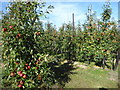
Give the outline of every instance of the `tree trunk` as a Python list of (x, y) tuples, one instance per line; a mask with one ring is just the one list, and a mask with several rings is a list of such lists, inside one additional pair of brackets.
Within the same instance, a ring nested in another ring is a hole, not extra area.
[(116, 58), (116, 62), (113, 70), (115, 71), (117, 68), (119, 63), (120, 55), (120, 48), (118, 51), (118, 54)]
[(113, 71), (115, 67), (114, 60), (115, 62), (115, 60), (113, 58), (112, 69)]
[(104, 56), (102, 63), (103, 69), (105, 69), (105, 58)]

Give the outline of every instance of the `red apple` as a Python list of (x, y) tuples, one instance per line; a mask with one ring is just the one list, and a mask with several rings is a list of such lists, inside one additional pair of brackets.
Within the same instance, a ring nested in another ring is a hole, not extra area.
[(18, 34), (16, 35), (19, 37), (22, 35)]
[(27, 66), (28, 66), (28, 64), (24, 64)]
[(22, 87), (23, 86), (19, 84), (18, 87)]
[(27, 68), (30, 69), (32, 67), (28, 66)]
[(12, 28), (14, 26), (9, 26), (9, 28)]
[(41, 59), (38, 59), (38, 61), (41, 61)]
[(8, 34), (8, 32), (4, 32), (7, 34)]
[(3, 32), (4, 30), (4, 32), (7, 31), (7, 28), (4, 28)]
[(19, 64), (17, 61), (16, 64)]
[(15, 75), (15, 73), (13, 72), (11, 72), (10, 76), (14, 77)]
[(96, 39), (99, 41), (100, 39), (101, 38)]
[(35, 63), (38, 64), (38, 61)]
[(114, 33), (110, 34), (114, 36)]
[(105, 48), (103, 51), (107, 51)]
[(16, 72), (18, 73), (19, 76), (22, 72), (23, 71), (21, 71)]
[(38, 75), (38, 80), (42, 80), (41, 75)]
[(1, 46), (3, 43), (0, 43)]
[(104, 27), (101, 28), (104, 29)]
[(22, 86), (24, 83), (24, 81), (21, 80), (20, 83)]
[(21, 73), (20, 76), (21, 77), (25, 74)]
[(23, 75), (23, 78), (26, 78), (26, 75)]
[(40, 35), (40, 32), (36, 32), (36, 35)]
[(21, 37), (21, 34), (19, 32), (16, 37), (17, 38)]
[(106, 33), (102, 32), (102, 36), (103, 35)]

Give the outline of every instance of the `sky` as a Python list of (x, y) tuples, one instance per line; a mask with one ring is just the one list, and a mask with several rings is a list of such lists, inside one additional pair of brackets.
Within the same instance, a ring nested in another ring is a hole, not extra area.
[[(47, 15), (48, 18), (47, 19), (43, 18), (42, 19), (41, 21), (45, 23), (49, 21), (51, 24), (52, 22), (54, 26), (55, 24), (57, 29), (58, 28), (61, 26), (62, 26), (63, 23), (70, 23), (68, 22), (72, 21), (72, 13), (74, 13), (75, 23), (75, 25), (77, 25), (79, 20), (81, 24), (85, 22), (86, 18), (85, 12), (86, 14), (89, 5), (92, 5), (92, 10), (95, 11), (96, 11), (96, 15), (99, 20), (101, 17), (101, 15), (100, 15), (103, 11), (103, 9), (102, 8), (105, 3), (106, 0), (90, 0), (92, 1), (88, 0), (46, 0), (46, 4), (47, 6), (49, 5), (53, 5), (54, 7), (54, 8), (51, 13)], [(113, 17), (116, 19), (114, 20), (118, 20), (118, 1), (120, 0), (111, 0), (112, 16)], [(5, 13), (6, 9), (5, 7), (8, 5), (8, 1), (7, 3), (8, 0), (6, 2), (5, 2), (1, 0), (0, 7), (0, 11), (4, 11)]]
[[(102, 7), (103, 7), (104, 2), (51, 2), (49, 3), (55, 7), (50, 15), (47, 16), (49, 17), (48, 21), (52, 21), (51, 22), (56, 24), (57, 28), (58, 27), (63, 23), (69, 23), (67, 22), (72, 21), (72, 13), (74, 13), (75, 23), (76, 25), (78, 22), (79, 21), (82, 23), (84, 23), (86, 19), (86, 15), (85, 14), (87, 11), (89, 5), (93, 5), (92, 6), (93, 11), (96, 11), (96, 15), (99, 20), (101, 17), (101, 15), (100, 15), (103, 11)], [(112, 17), (114, 17), (117, 21), (118, 17), (118, 3), (116, 2), (111, 2), (112, 12)]]

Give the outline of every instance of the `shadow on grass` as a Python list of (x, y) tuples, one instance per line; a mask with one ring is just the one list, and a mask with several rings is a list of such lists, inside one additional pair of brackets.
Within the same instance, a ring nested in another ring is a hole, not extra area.
[(72, 79), (68, 76), (71, 74), (78, 74), (74, 72), (71, 71), (77, 69), (73, 67), (73, 62), (72, 61), (68, 61), (68, 62), (61, 65), (57, 67), (52, 67), (54, 66), (51, 67), (53, 71), (54, 73), (55, 71), (55, 76), (53, 77), (57, 80), (58, 86), (53, 86), (53, 88), (60, 88), (64, 87), (66, 83), (67, 83)]
[(99, 90), (107, 90), (109, 89), (105, 88), (101, 87), (103, 88), (99, 88)]
[[(103, 61), (99, 62), (98, 62), (94, 65), (101, 67), (103, 67), (102, 62)], [(109, 69), (113, 68), (105, 62), (105, 66)]]

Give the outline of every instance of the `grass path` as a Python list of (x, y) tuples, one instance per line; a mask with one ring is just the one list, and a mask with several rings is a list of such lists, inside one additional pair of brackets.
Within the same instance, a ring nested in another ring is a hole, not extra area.
[(95, 68), (95, 66), (93, 67), (86, 66), (84, 65), (80, 65), (80, 63), (75, 65), (79, 66), (80, 67), (75, 70), (72, 71), (77, 73), (78, 74), (70, 75), (71, 81), (67, 83), (66, 82), (65, 88), (118, 88), (118, 73), (117, 71), (107, 70), (109, 69), (105, 70), (107, 69), (104, 70), (98, 67), (99, 68)]

